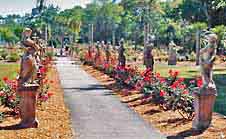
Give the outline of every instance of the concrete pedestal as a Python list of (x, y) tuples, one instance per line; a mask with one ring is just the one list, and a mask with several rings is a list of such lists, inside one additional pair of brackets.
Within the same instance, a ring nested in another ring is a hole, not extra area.
[(24, 128), (37, 128), (38, 126), (38, 121), (36, 117), (36, 106), (37, 94), (39, 86), (40, 85), (28, 85), (30, 86), (26, 86), (19, 89), (18, 91), (21, 97), (20, 104), (20, 113), (21, 121), (19, 125)]
[(213, 88), (208, 88), (200, 90), (200, 93), (195, 93), (194, 95), (195, 99), (194, 101), (195, 115), (194, 119), (192, 123), (192, 128), (198, 130), (204, 130), (208, 128), (211, 123), (212, 118), (212, 114), (215, 101), (217, 92), (217, 90)]
[(168, 58), (168, 65), (176, 65), (177, 61), (177, 56), (176, 52), (171, 52)]

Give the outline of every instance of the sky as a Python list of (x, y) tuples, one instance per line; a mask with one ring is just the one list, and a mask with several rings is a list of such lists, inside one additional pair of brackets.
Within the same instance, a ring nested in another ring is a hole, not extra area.
[[(35, 7), (36, 3), (36, 0), (0, 0), (0, 15), (4, 15), (3, 16), (10, 14), (17, 14), (24, 15), (26, 13), (31, 13), (31, 9)], [(49, 4), (58, 5), (62, 10), (65, 9), (71, 8), (77, 5), (85, 6), (86, 4), (91, 2), (91, 0), (46, 0), (47, 2), (46, 1), (47, 6)]]

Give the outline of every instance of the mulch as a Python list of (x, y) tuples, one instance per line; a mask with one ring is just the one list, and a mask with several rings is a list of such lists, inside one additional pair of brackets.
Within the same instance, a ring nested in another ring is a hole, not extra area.
[[(49, 72), (48, 75), (48, 79), (54, 81), (54, 83), (50, 85), (50, 90), (53, 94), (50, 99), (45, 102), (40, 106), (38, 106), (37, 111), (37, 117), (39, 121), (39, 127), (37, 128), (22, 129), (18, 130), (14, 129), (10, 130), (0, 130), (0, 139), (72, 139), (73, 133), (71, 125), (69, 112), (68, 108), (64, 105), (63, 91), (60, 85), (60, 83), (58, 75), (56, 68), (52, 68)], [(19, 123), (20, 119), (17, 117), (7, 117), (1, 124), (0, 122), (0, 127), (4, 127), (12, 125)]]
[[(128, 93), (129, 92), (124, 92), (123, 89), (121, 90), (115, 85), (115, 81), (111, 78), (105, 74), (97, 70), (90, 66), (83, 65), (82, 68), (88, 73), (99, 81), (109, 89), (113, 90), (113, 91), (119, 98), (122, 102), (127, 102), (128, 106), (136, 112), (140, 114), (143, 119), (145, 120), (157, 129), (162, 133), (168, 136), (169, 139), (181, 139), (185, 138), (192, 139), (222, 139), (226, 138), (226, 118), (223, 116), (216, 113), (213, 114), (213, 118), (211, 126), (206, 130), (203, 133), (194, 131), (191, 129), (192, 125), (192, 121), (183, 119), (181, 115), (179, 113), (172, 111), (165, 111), (161, 109), (160, 108), (160, 107), (150, 103), (146, 104), (142, 104), (140, 99), (136, 100), (133, 98), (139, 97), (140, 93), (132, 91)], [(136, 101), (129, 102), (129, 100), (131, 100), (133, 99)]]

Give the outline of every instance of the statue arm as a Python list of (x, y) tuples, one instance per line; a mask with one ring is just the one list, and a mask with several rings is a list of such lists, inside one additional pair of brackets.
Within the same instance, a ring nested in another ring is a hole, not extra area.
[(25, 45), (34, 47), (36, 50), (39, 50), (39, 45), (37, 45), (34, 41), (30, 39), (26, 39), (24, 42)]
[(213, 53), (210, 59), (209, 58), (209, 63), (212, 63), (214, 61), (216, 53), (216, 50), (214, 48)]

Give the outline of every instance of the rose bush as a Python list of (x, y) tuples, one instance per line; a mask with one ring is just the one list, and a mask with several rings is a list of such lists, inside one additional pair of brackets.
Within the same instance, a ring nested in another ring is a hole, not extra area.
[[(190, 83), (185, 83), (185, 78), (179, 78), (179, 71), (168, 70), (168, 77), (165, 78), (160, 75), (160, 73), (155, 73), (149, 69), (143, 71), (139, 71), (137, 67), (127, 66), (124, 67), (116, 65), (116, 57), (113, 57), (114, 61), (111, 63), (107, 63), (103, 55), (99, 55), (98, 62), (93, 61), (94, 58), (87, 54), (83, 54), (87, 56), (83, 59), (84, 64), (91, 63), (91, 65), (111, 76), (115, 79), (117, 84), (119, 88), (126, 90), (130, 89), (134, 89), (143, 93), (144, 98), (143, 96), (142, 100), (146, 102), (154, 103), (160, 106), (161, 109), (166, 110), (171, 110), (179, 112), (183, 118), (188, 119), (192, 119), (194, 115), (194, 109), (193, 105), (194, 99), (192, 95), (195, 92), (202, 86), (202, 79), (198, 78), (189, 82)], [(95, 53), (91, 54), (95, 56)]]
[(4, 108), (8, 108), (10, 113), (10, 114), (14, 115), (18, 114), (19, 110), (18, 108), (20, 107), (18, 107), (19, 101), (19, 97), (16, 92), (17, 88), (17, 81), (15, 80), (10, 80), (6, 77), (5, 76), (1, 82), (2, 86), (0, 86), (0, 105), (4, 107)]
[[(0, 79), (0, 106), (5, 108), (8, 110), (1, 112), (0, 113), (0, 121), (3, 120), (5, 114), (14, 115), (12, 116), (18, 115), (20, 110), (19, 109), (20, 97), (17, 92), (18, 85), (18, 81), (15, 79), (11, 80), (7, 78), (9, 77), (2, 77), (4, 78)], [(49, 92), (49, 88), (53, 81), (47, 79), (47, 72), (48, 72), (51, 66), (51, 59), (47, 58), (49, 59), (45, 59), (41, 62), (42, 64), (42, 65), (39, 69), (38, 73), (37, 73), (39, 80), (40, 84), (40, 88), (38, 94), (38, 104), (41, 105), (43, 101), (44, 102), (46, 101), (54, 94), (51, 92)]]

